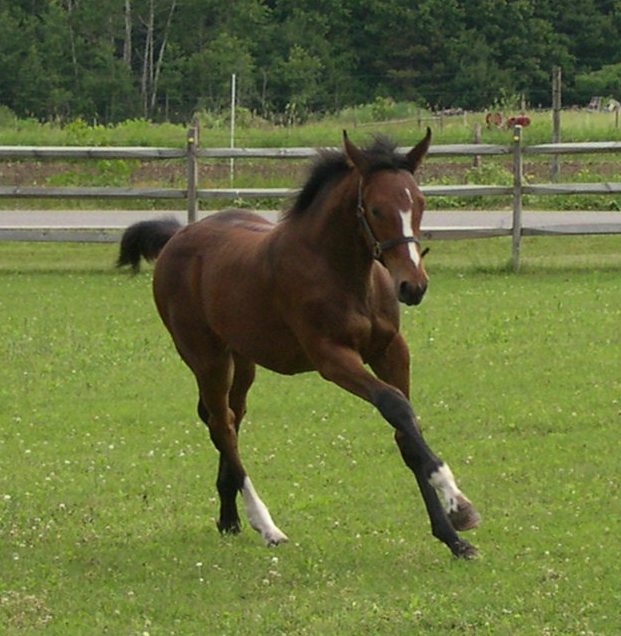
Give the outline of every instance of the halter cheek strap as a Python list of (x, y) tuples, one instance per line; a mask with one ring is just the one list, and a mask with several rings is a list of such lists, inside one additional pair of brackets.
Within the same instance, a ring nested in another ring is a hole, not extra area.
[(381, 260), (383, 253), (399, 245), (409, 243), (414, 243), (420, 246), (420, 241), (417, 237), (411, 236), (402, 236), (394, 239), (390, 239), (380, 242), (376, 237), (368, 221), (367, 216), (362, 197), (362, 180), (360, 178), (358, 190), (357, 217), (370, 246), (373, 258), (377, 260)]

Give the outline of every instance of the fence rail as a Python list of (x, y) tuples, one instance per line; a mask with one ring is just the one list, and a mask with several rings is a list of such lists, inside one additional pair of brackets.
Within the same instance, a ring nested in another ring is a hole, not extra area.
[(99, 187), (54, 187), (22, 186), (2, 186), (0, 190), (0, 198), (66, 198), (103, 199), (107, 198), (116, 199), (186, 199), (188, 189), (109, 187), (105, 186)]
[[(187, 200), (187, 222), (196, 220), (199, 201), (211, 199), (262, 198), (276, 198), (290, 196), (294, 191), (288, 188), (198, 188), (198, 166), (200, 160), (227, 159), (303, 159), (315, 157), (320, 150), (310, 147), (284, 148), (199, 148), (198, 131), (192, 127), (188, 132), (185, 148), (107, 147), (70, 147), (0, 146), (0, 159), (130, 159), (151, 160), (174, 159), (185, 160), (187, 171), (186, 188), (71, 187), (0, 186), (0, 198), (28, 199), (32, 198), (133, 199)], [(511, 228), (446, 228), (442, 235), (448, 238), (470, 236), (474, 237), (512, 235), (512, 256), (514, 268), (518, 268), (521, 236), (549, 233), (560, 234), (621, 233), (621, 213), (619, 224), (567, 226), (565, 231), (561, 228), (522, 228), (522, 195), (587, 194), (608, 194), (621, 193), (621, 182), (525, 184), (522, 173), (523, 157), (533, 155), (572, 155), (621, 152), (621, 142), (599, 142), (522, 145), (521, 126), (515, 126), (512, 143), (508, 145), (488, 144), (452, 144), (431, 146), (428, 154), (432, 157), (471, 156), (513, 156), (513, 185), (453, 185), (425, 186), (421, 188), (426, 196), (511, 196), (513, 215)], [(117, 235), (108, 228), (80, 228), (72, 231), (67, 228), (54, 228), (58, 240), (67, 240), (70, 236), (75, 240), (111, 240)], [(0, 239), (23, 240), (33, 236), (26, 227), (0, 228)], [(37, 228), (49, 241), (53, 231), (49, 228)]]
[(181, 148), (131, 147), (94, 147), (72, 146), (0, 146), (0, 159), (37, 159), (58, 158), (69, 159), (73, 158), (82, 159), (161, 159), (182, 158), (186, 157), (187, 151)]

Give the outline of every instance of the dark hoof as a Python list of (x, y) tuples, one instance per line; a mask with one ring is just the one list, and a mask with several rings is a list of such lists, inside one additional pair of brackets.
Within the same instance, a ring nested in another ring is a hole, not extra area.
[(449, 513), (449, 518), (453, 527), (457, 531), (466, 531), (478, 527), (481, 521), (481, 517), (475, 509), (471, 502), (464, 498), (460, 498), (457, 509)]
[(216, 525), (218, 529), (221, 534), (231, 534), (235, 535), (241, 533), (241, 525), (239, 520), (234, 520), (236, 521), (226, 522), (218, 521)]
[(455, 557), (469, 560), (477, 558), (478, 554), (478, 551), (476, 547), (464, 540), (460, 539), (457, 544), (451, 547), (452, 552)]

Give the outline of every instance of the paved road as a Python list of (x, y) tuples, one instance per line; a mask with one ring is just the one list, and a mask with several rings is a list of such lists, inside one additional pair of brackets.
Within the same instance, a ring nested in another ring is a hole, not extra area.
[[(186, 216), (184, 211), (110, 210), (0, 210), (0, 227), (99, 228), (124, 228), (135, 221), (173, 215), (183, 221)], [(453, 210), (449, 211), (427, 210), (424, 215), (423, 228), (440, 227), (499, 227), (510, 228), (512, 223), (512, 211)], [(621, 211), (602, 212), (582, 211), (523, 211), (523, 226), (530, 227), (553, 225), (569, 225), (585, 223), (602, 223), (621, 224)], [(273, 220), (277, 219), (278, 213), (274, 211), (265, 211), (263, 215)]]
[[(110, 239), (117, 237), (120, 231), (129, 225), (140, 220), (172, 215), (185, 222), (185, 211), (105, 210), (0, 210), (0, 238), (10, 238), (13, 231), (17, 238), (21, 229), (24, 237), (38, 230), (49, 231), (50, 235), (62, 230), (100, 230)], [(495, 211), (463, 210), (445, 211), (427, 210), (425, 214), (422, 228), (425, 238), (472, 235), (489, 236), (507, 234), (512, 226), (512, 211)], [(569, 212), (547, 211), (523, 211), (522, 223), (525, 234), (557, 233), (588, 233), (582, 231), (587, 228), (589, 233), (621, 233), (621, 212), (599, 212), (581, 211)], [(277, 220), (278, 212), (262, 212), (268, 219)]]

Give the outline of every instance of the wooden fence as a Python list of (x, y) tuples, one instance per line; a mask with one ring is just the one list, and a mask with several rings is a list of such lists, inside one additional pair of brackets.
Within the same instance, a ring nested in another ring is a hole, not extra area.
[[(192, 127), (188, 132), (185, 148), (111, 147), (46, 147), (0, 146), (0, 159), (133, 159), (148, 160), (177, 159), (186, 161), (187, 179), (186, 188), (73, 187), (0, 186), (0, 198), (48, 198), (186, 200), (187, 206), (187, 222), (196, 221), (199, 201), (214, 198), (222, 199), (281, 197), (290, 196), (293, 190), (286, 188), (218, 188), (202, 189), (198, 187), (198, 169), (200, 160), (226, 159), (233, 160), (253, 158), (270, 159), (297, 159), (315, 157), (318, 148), (202, 148), (198, 145), (198, 130)], [(525, 232), (522, 223), (522, 199), (525, 194), (541, 195), (564, 194), (604, 194), (621, 193), (621, 182), (595, 183), (549, 183), (534, 185), (524, 183), (522, 168), (523, 158), (531, 155), (592, 154), (621, 152), (621, 142), (565, 143), (523, 146), (521, 126), (515, 126), (511, 145), (477, 144), (432, 145), (429, 150), (430, 157), (481, 156), (503, 155), (512, 157), (513, 171), (513, 185), (455, 185), (425, 186), (421, 188), (426, 196), (510, 196), (512, 200), (512, 228), (445, 228), (445, 232), (436, 231), (432, 235), (450, 238), (479, 237), (512, 235), (512, 257), (514, 269), (519, 267), (520, 241)], [(565, 233), (557, 227), (555, 234), (621, 233), (621, 212), (620, 223), (606, 226), (584, 224), (579, 227), (569, 227)], [(74, 233), (77, 240), (117, 240), (118, 232), (106, 233), (105, 228), (90, 231), (84, 228)], [(37, 236), (23, 228), (1, 228), (0, 239), (17, 238), (36, 240)], [(66, 240), (73, 234), (66, 229), (58, 233), (59, 240)], [(50, 240), (49, 230), (45, 235)]]

